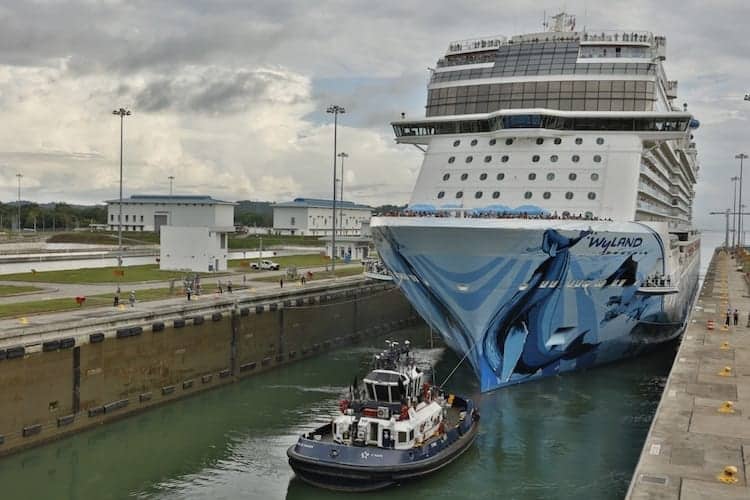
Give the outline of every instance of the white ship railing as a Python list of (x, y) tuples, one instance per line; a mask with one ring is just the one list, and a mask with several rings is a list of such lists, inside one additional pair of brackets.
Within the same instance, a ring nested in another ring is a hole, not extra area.
[(450, 43), (446, 54), (448, 55), (474, 51), (489, 50), (495, 49), (501, 46), (507, 42), (507, 37), (500, 35), (478, 38), (455, 41)]

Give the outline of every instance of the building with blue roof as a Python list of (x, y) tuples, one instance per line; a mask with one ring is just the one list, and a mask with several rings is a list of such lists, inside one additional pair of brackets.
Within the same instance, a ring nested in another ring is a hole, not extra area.
[[(333, 223), (333, 200), (310, 198), (296, 198), (289, 202), (277, 203), (273, 205), (273, 229), (276, 234), (294, 235), (327, 236), (331, 235)], [(343, 201), (336, 200), (336, 236), (360, 236), (363, 223), (369, 223), (373, 209), (369, 206), (355, 203), (350, 201)]]

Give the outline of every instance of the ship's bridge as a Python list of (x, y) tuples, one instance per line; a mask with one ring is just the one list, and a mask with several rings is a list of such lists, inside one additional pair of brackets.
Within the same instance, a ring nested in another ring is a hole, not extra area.
[(566, 135), (579, 131), (599, 131), (636, 133), (644, 140), (663, 140), (684, 138), (689, 126), (692, 114), (685, 112), (570, 112), (547, 109), (515, 109), (498, 111), (491, 113), (411, 120), (402, 120), (391, 123), (398, 143), (417, 144), (428, 145), (432, 136), (440, 135), (451, 135), (471, 133), (488, 133), (497, 132), (497, 136), (510, 135), (522, 135), (524, 130), (534, 135), (539, 135), (542, 129), (549, 135)]

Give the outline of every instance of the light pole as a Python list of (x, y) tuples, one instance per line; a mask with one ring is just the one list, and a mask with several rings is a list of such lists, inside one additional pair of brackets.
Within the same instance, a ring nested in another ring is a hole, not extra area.
[(341, 160), (341, 171), (340, 194), (340, 201), (339, 220), (341, 229), (343, 235), (343, 203), (344, 169), (344, 160), (350, 156), (345, 152), (342, 152), (337, 155)]
[(742, 247), (743, 243), (743, 239), (742, 235), (743, 229), (742, 199), (743, 177), (743, 160), (748, 158), (748, 154), (740, 153), (735, 156), (735, 158), (740, 160), (739, 192), (739, 199), (738, 201), (740, 209), (739, 211), (738, 232), (737, 241), (739, 246)]
[(170, 182), (170, 188), (169, 192), (170, 198), (173, 194), (173, 182), (175, 178), (175, 177), (170, 175), (168, 178)]
[(345, 114), (345, 109), (338, 105), (331, 105), (327, 108), (326, 112), (334, 115), (334, 137), (333, 172), (333, 187), (332, 220), (332, 251), (331, 255), (332, 259), (332, 270), (335, 274), (336, 245), (335, 243), (336, 233), (336, 171), (337, 143), (337, 120), (338, 114)]
[(113, 114), (120, 117), (120, 159), (119, 182), (119, 196), (118, 231), (118, 265), (122, 265), (122, 204), (123, 198), (122, 200), (123, 166), (123, 140), (124, 116), (131, 116), (131, 111), (122, 108), (113, 111)]
[(21, 217), (21, 178), (24, 176), (20, 173), (17, 173), (16, 175), (18, 182), (17, 210), (17, 229), (20, 234), (22, 232)]
[(734, 185), (734, 191), (732, 213), (732, 248), (736, 247), (735, 246), (736, 225), (737, 217), (736, 199), (737, 197), (737, 182), (741, 179), (737, 176), (735, 176), (730, 179)]

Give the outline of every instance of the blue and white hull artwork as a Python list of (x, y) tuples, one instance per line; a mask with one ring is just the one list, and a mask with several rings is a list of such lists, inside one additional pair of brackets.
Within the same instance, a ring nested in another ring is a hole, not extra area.
[(681, 335), (698, 286), (698, 238), (679, 240), (677, 236), (642, 223), (578, 220), (438, 218), (429, 217), (377, 217), (371, 225), (379, 254), (412, 305), (460, 356), (466, 356), (478, 376), (482, 392), (572, 370), (584, 369), (634, 355)]

